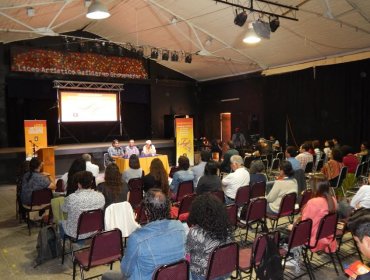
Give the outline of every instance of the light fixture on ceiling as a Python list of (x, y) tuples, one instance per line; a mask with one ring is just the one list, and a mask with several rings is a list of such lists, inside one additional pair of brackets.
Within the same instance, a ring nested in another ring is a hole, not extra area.
[(273, 17), (273, 18), (269, 20), (269, 24), (271, 32), (275, 32), (279, 27), (280, 26), (280, 22), (278, 17)]
[(110, 12), (109, 14), (107, 7), (98, 0), (92, 0), (90, 7), (89, 5), (88, 11), (86, 15), (87, 18), (94, 19), (98, 19), (96, 20), (108, 18), (110, 16)]
[(179, 56), (177, 52), (178, 51), (173, 51), (171, 55), (171, 61), (177, 62), (179, 60)]
[(269, 23), (266, 22), (260, 19), (259, 19), (252, 23), (253, 27), (254, 30), (257, 35), (262, 38), (266, 39), (270, 39), (270, 27)]
[(251, 44), (255, 44), (260, 42), (261, 40), (261, 39), (256, 33), (254, 30), (252, 23), (251, 22), (248, 26), (248, 30), (243, 40), (244, 43)]
[(178, 21), (178, 19), (174, 16), (173, 16), (170, 21), (171, 24), (176, 24)]
[(240, 12), (239, 14), (237, 10), (235, 11), (236, 15), (234, 19), (234, 24), (239, 26), (242, 27), (245, 23), (247, 19), (248, 15), (247, 15), (246, 11), (244, 11)]
[(35, 16), (35, 9), (32, 7), (28, 7), (27, 6), (26, 11), (28, 17), (32, 17)]
[(185, 63), (191, 63), (192, 61), (192, 54), (191, 53), (187, 53), (185, 56)]
[(168, 61), (169, 57), (169, 51), (167, 50), (162, 50), (162, 60)]

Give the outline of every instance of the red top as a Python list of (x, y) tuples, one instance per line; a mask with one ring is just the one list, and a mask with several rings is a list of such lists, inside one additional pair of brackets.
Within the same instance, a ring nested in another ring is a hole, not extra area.
[(351, 154), (347, 154), (344, 158), (343, 156), (343, 164), (348, 167), (348, 173), (355, 173), (357, 166), (359, 163), (357, 157), (350, 153)]

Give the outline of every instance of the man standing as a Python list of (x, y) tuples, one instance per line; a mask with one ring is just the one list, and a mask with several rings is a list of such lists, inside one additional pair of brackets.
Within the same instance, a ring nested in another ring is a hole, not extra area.
[(164, 264), (168, 264), (183, 259), (185, 254), (184, 247), (186, 238), (184, 226), (178, 220), (170, 220), (170, 207), (171, 203), (161, 190), (157, 189), (150, 189), (146, 194), (143, 201), (143, 206), (148, 217), (149, 223), (131, 234), (128, 240), (124, 258), (121, 263), (121, 270), (125, 279), (133, 279), (138, 280), (143, 279), (152, 279), (153, 273), (155, 269)]
[(301, 169), (304, 170), (305, 170), (306, 166), (308, 162), (313, 162), (313, 155), (309, 153), (310, 145), (306, 143), (305, 143), (301, 145), (300, 150), (300, 154), (297, 155), (296, 158), (300, 163)]
[(240, 128), (238, 126), (235, 130), (234, 134), (232, 135), (232, 139), (230, 140), (234, 143), (234, 147), (237, 149), (242, 149), (246, 144), (246, 140), (244, 134), (240, 132)]
[(230, 165), (230, 158), (234, 155), (239, 155), (239, 153), (234, 147), (234, 145), (232, 141), (228, 141), (227, 144), (227, 148), (229, 149), (225, 152), (224, 157), (224, 158), (221, 164), (220, 169), (223, 172), (230, 173), (231, 170)]
[(239, 187), (249, 185), (250, 179), (250, 175), (246, 168), (244, 166), (242, 157), (238, 155), (233, 155), (230, 159), (230, 164), (231, 168), (234, 172), (229, 174), (224, 179), (223, 177), (222, 183), (224, 187), (225, 199), (225, 203), (228, 204), (234, 203), (236, 194)]
[(134, 154), (138, 156), (139, 156), (140, 153), (133, 139), (132, 138), (129, 142), (129, 145), (125, 147), (125, 156), (126, 158), (130, 158), (130, 156)]
[(198, 180), (199, 182), (200, 177), (204, 175), (204, 171), (206, 163), (210, 161), (211, 157), (211, 156), (210, 152), (203, 150), (200, 154), (201, 159), (199, 163), (195, 166), (192, 169), (194, 176), (194, 188), (198, 187), (197, 186)]
[(109, 158), (110, 162), (114, 162), (116, 158), (119, 158), (124, 156), (124, 152), (122, 148), (120, 147), (119, 142), (117, 139), (114, 139), (112, 142), (112, 146), (108, 148), (108, 150)]
[(99, 166), (92, 163), (91, 160), (91, 155), (89, 154), (83, 154), (82, 157), (85, 160), (86, 164), (86, 171), (90, 171), (96, 179), (98, 177), (99, 173)]

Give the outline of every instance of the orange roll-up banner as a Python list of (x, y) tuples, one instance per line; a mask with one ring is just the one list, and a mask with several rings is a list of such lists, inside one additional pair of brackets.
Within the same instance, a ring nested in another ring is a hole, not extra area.
[(40, 149), (41, 148), (45, 148), (48, 146), (47, 141), (47, 131), (46, 120), (24, 120), (25, 138), (25, 149), (26, 157), (28, 158), (33, 156), (33, 144), (35, 145), (35, 149), (36, 151)]
[(193, 119), (191, 118), (176, 118), (175, 120), (176, 134), (176, 165), (179, 156), (184, 155), (188, 157), (190, 162), (190, 165), (194, 165), (194, 146), (193, 123)]

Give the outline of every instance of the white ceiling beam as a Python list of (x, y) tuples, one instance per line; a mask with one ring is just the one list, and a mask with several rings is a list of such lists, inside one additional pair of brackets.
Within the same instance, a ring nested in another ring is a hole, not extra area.
[(0, 11), (0, 15), (5, 17), (19, 24), (20, 25), (21, 25), (25, 27), (30, 30), (35, 31), (35, 28), (34, 28), (19, 20), (11, 16), (10, 16), (5, 13)]
[(358, 7), (358, 5), (351, 0), (346, 0), (347, 3), (354, 9), (369, 23), (370, 23), (370, 18), (367, 14), (362, 11), (360, 7)]
[(0, 10), (6, 10), (15, 9), (26, 8), (31, 6), (33, 7), (46, 5), (55, 4), (59, 2), (65, 2), (65, 0), (53, 0), (49, 1), (34, 3), (31, 4), (29, 3), (24, 4), (16, 5), (1, 6), (1, 3), (0, 6)]
[(56, 14), (49, 24), (47, 28), (50, 29), (55, 21), (63, 11), (65, 8), (71, 1), (65, 1), (63, 5)]

